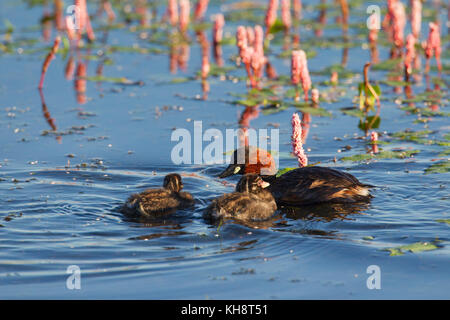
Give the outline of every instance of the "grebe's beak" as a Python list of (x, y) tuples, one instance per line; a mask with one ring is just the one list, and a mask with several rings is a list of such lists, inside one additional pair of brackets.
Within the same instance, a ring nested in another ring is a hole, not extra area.
[(235, 164), (231, 164), (221, 173), (220, 173), (218, 177), (220, 178), (224, 178), (229, 176), (237, 174), (241, 171), (241, 167), (240, 166)]

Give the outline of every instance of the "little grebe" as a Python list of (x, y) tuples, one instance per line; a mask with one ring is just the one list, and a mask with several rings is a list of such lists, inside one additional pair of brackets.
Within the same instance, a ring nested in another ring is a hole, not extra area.
[(171, 213), (180, 208), (184, 208), (194, 204), (194, 200), (191, 194), (185, 192), (181, 192), (183, 186), (180, 174), (167, 174), (164, 179), (163, 188), (157, 189), (148, 189), (138, 194), (131, 195), (122, 207), (122, 212), (129, 215), (145, 217), (156, 217), (165, 214)]
[(231, 218), (239, 220), (243, 220), (260, 221), (268, 219), (273, 215), (277, 208), (275, 200), (270, 192), (265, 189), (269, 184), (263, 180), (258, 174), (246, 174), (241, 178), (236, 187), (236, 191), (232, 193), (222, 195), (221, 197), (214, 199), (206, 210), (204, 217), (212, 219)]
[[(253, 173), (260, 174), (263, 180), (270, 183), (269, 189), (279, 205), (293, 205), (293, 206), (314, 204), (327, 202), (336, 203), (348, 203), (366, 201), (372, 197), (369, 192), (369, 188), (374, 187), (360, 182), (353, 175), (344, 172), (329, 168), (317, 166), (307, 166), (307, 158), (302, 147), (301, 134), (298, 117), (293, 117), (294, 132), (293, 137), (294, 153), (298, 156), (299, 163), (302, 167), (294, 169), (276, 177), (276, 170), (271, 166), (264, 166), (253, 163), (259, 163), (260, 157), (256, 158), (254, 153), (245, 153), (245, 161), (237, 161), (236, 150), (231, 163), (218, 177), (222, 178), (235, 174)], [(274, 163), (273, 159), (269, 160), (266, 159), (265, 163)], [(271, 158), (271, 156), (267, 151), (264, 155)]]

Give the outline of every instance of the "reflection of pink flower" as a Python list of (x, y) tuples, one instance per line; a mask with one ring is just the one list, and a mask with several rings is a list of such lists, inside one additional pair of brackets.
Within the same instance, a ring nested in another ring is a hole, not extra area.
[(196, 5), (195, 10), (194, 16), (196, 21), (203, 19), (205, 13), (207, 9), (209, 0), (198, 0)]
[(302, 135), (302, 129), (300, 119), (297, 113), (294, 113), (292, 117), (292, 132), (291, 141), (292, 139), (293, 152), (297, 158), (298, 159), (299, 167), (303, 167), (307, 166), (308, 162), (308, 160), (303, 148)]
[(411, 3), (411, 24), (412, 34), (416, 37), (414, 38), (419, 39), (420, 29), (421, 31), (422, 13), (422, 4), (421, 0), (412, 0)]
[(223, 14), (217, 14), (215, 17), (213, 31), (213, 41), (215, 45), (216, 45), (222, 41), (223, 35), (223, 29), (225, 22)]
[(190, 1), (188, 0), (181, 0), (179, 1), (180, 11), (179, 21), (180, 25), (180, 29), (182, 32), (186, 31), (188, 25), (190, 21)]
[(291, 5), (290, 0), (281, 0), (281, 13), (283, 24), (286, 30), (289, 30), (291, 27), (292, 22), (291, 15), (290, 7)]
[(168, 2), (168, 6), (167, 11), (168, 9), (169, 20), (172, 26), (176, 26), (178, 23), (179, 18), (178, 13), (178, 5), (177, 0), (169, 0)]
[(300, 60), (300, 75), (302, 86), (304, 92), (305, 98), (305, 100), (308, 100), (308, 94), (309, 90), (311, 87), (311, 81), (307, 64), (307, 60), (305, 52), (303, 50), (299, 50)]
[(379, 152), (378, 145), (376, 142), (378, 141), (378, 133), (376, 131), (372, 131), (371, 134), (372, 147), (372, 151), (373, 153), (377, 153)]
[(294, 85), (298, 85), (300, 81), (300, 74), (301, 62), (300, 51), (296, 50), (294, 51), (292, 51), (291, 62), (291, 83)]
[(295, 19), (300, 20), (301, 18), (302, 8), (302, 4), (301, 0), (294, 0), (293, 7)]
[(429, 25), (429, 33), (425, 49), (425, 54), (427, 59), (431, 58), (434, 52), (438, 66), (439, 71), (440, 73), (442, 68), (441, 65), (440, 57), (441, 53), (441, 44), (440, 33), (438, 24), (434, 23), (435, 22), (430, 22)]
[(407, 36), (405, 48), (406, 46), (406, 51), (404, 63), (407, 74), (411, 74), (412, 70), (412, 63), (415, 56), (415, 38), (413, 34), (410, 34)]
[(320, 97), (319, 90), (316, 88), (315, 88), (311, 90), (311, 97), (312, 101), (314, 104), (318, 104), (319, 102), (319, 95)]
[(255, 32), (254, 28), (253, 28), (249, 26), (246, 27), (247, 37), (247, 41), (249, 46), (254, 46), (255, 40)]
[(53, 60), (58, 50), (61, 39), (60, 36), (57, 36), (54, 41), (53, 45), (45, 60), (44, 61), (42, 68), (40, 81), (38, 87), (38, 88), (42, 89), (45, 76), (51, 61)]
[(273, 25), (275, 22), (277, 17), (278, 1), (279, 0), (269, 0), (269, 4), (266, 12), (265, 21), (266, 31), (266, 35), (268, 34), (270, 29)]

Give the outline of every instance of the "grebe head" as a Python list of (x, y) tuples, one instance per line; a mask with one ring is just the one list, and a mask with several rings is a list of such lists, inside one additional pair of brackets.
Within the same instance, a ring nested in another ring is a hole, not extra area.
[(262, 190), (270, 185), (269, 183), (264, 181), (259, 175), (255, 174), (245, 174), (240, 180), (237, 185), (236, 188), (236, 192), (240, 192), (257, 193), (261, 192)]
[(164, 187), (165, 188), (172, 191), (177, 192), (181, 191), (183, 187), (183, 182), (182, 184), (181, 176), (178, 174), (169, 174), (165, 176), (163, 185)]
[(219, 178), (224, 178), (232, 175), (239, 174), (246, 174), (251, 173), (265, 175), (275, 175), (277, 171), (276, 165), (274, 159), (268, 151), (252, 146), (248, 146), (242, 147), (234, 151), (231, 161), (230, 165), (221, 173), (220, 172)]

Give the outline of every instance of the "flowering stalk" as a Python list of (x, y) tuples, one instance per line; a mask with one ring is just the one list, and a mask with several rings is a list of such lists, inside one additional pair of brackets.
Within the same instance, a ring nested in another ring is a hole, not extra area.
[(265, 35), (266, 37), (269, 33), (270, 29), (273, 25), (275, 22), (277, 17), (278, 1), (279, 0), (269, 0), (269, 4), (266, 13), (265, 18), (265, 22), (266, 30)]
[(320, 94), (318, 89), (316, 88), (315, 88), (311, 90), (311, 99), (314, 106), (318, 106), (319, 102)]
[(302, 15), (302, 4), (301, 0), (294, 0), (293, 3), (294, 16), (296, 20), (300, 20)]
[(441, 41), (439, 27), (437, 23), (431, 22), (429, 24), (429, 33), (425, 49), (425, 55), (427, 59), (426, 73), (430, 72), (429, 71), (429, 61), (433, 55), (433, 51), (436, 59), (439, 72), (443, 71), (442, 70), (441, 62), (440, 58), (441, 52)]
[(420, 32), (421, 28), (422, 16), (422, 4), (421, 0), (411, 0), (411, 25), (412, 33), (417, 40), (419, 39)]
[(303, 148), (302, 133), (302, 129), (300, 119), (297, 113), (292, 114), (292, 134), (291, 138), (292, 142), (293, 150), (294, 155), (298, 158), (299, 167), (303, 167), (307, 166), (308, 162), (308, 160)]
[(86, 79), (87, 71), (86, 66), (83, 62), (79, 61), (76, 70), (76, 78), (74, 82), (74, 86), (77, 98), (77, 102), (80, 104), (84, 104), (87, 102), (86, 95)]
[(292, 23), (290, 7), (291, 7), (291, 0), (281, 0), (281, 11), (282, 21), (285, 28), (285, 32), (288, 33), (291, 27)]
[(377, 142), (378, 140), (378, 133), (376, 131), (372, 131), (371, 134), (372, 150), (373, 153), (378, 153), (379, 151)]
[(180, 28), (181, 32), (185, 32), (187, 29), (188, 25), (190, 21), (190, 1), (188, 0), (180, 0), (179, 4), (180, 8), (180, 13), (179, 20)]
[(54, 41), (53, 45), (45, 60), (44, 61), (42, 68), (40, 80), (38, 87), (40, 89), (42, 89), (45, 76), (51, 61), (55, 56), (58, 50), (59, 44), (61, 40), (60, 36), (57, 36)]
[(86, 0), (75, 0), (75, 5), (77, 9), (79, 20), (78, 18), (79, 28), (77, 33), (78, 35), (78, 40), (80, 40), (83, 32), (87, 32), (86, 33), (90, 42), (95, 40), (95, 35), (92, 28), (87, 8)]
[[(298, 50), (294, 50), (296, 51), (292, 51), (291, 60), (291, 83), (297, 88), (297, 87), (300, 82), (300, 76), (301, 62), (300, 51)], [(296, 89), (296, 95), (295, 100), (299, 102), (299, 97), (298, 92)]]
[(198, 21), (202, 20), (206, 11), (208, 6), (209, 0), (198, 0), (196, 4), (194, 15), (196, 21)]
[(406, 46), (406, 52), (404, 61), (405, 77), (405, 81), (409, 81), (409, 76), (411, 75), (412, 71), (412, 66), (413, 60), (415, 56), (415, 42), (416, 38), (412, 33), (407, 36), (405, 48)]
[(213, 40), (214, 46), (215, 46), (221, 42), (223, 37), (223, 29), (225, 22), (223, 14), (217, 14), (215, 17), (213, 29)]
[(177, 0), (169, 0), (168, 3), (167, 11), (169, 18), (170, 23), (172, 26), (176, 26), (178, 24), (179, 20), (178, 9), (178, 5)]
[(305, 101), (308, 101), (308, 94), (309, 90), (311, 87), (311, 81), (307, 64), (307, 60), (305, 52), (303, 50), (299, 50), (300, 60), (300, 79), (301, 77), (302, 88), (304, 92), (304, 97)]
[(399, 48), (403, 46), (404, 34), (404, 30), (406, 23), (406, 15), (404, 5), (400, 1), (393, 4), (392, 12), (393, 22), (393, 37), (394, 45)]
[(65, 76), (66, 80), (72, 80), (74, 75), (75, 69), (75, 61), (73, 57), (74, 56), (70, 56), (70, 57), (67, 62), (65, 70)]

